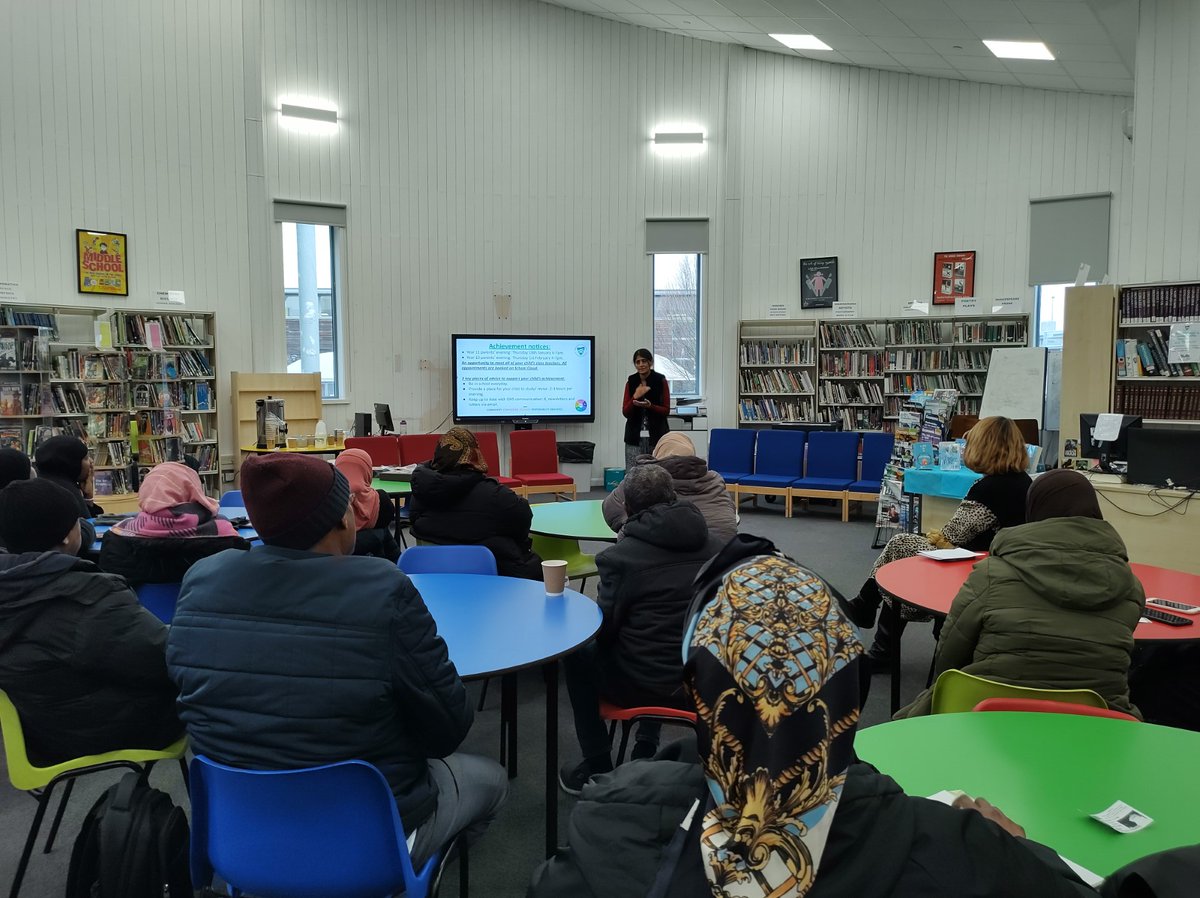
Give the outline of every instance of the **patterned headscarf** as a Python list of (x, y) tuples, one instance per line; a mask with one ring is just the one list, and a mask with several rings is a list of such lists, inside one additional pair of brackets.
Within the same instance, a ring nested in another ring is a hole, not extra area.
[(143, 479), (138, 492), (139, 510), (137, 515), (119, 522), (111, 529), (120, 535), (153, 538), (178, 537), (233, 536), (237, 535), (229, 521), (214, 514), (218, 508), (218, 501), (206, 495), (198, 474), (189, 466), (175, 461), (157, 464)]
[(456, 426), (449, 429), (439, 440), (430, 466), (436, 471), (443, 472), (459, 466), (467, 466), (486, 474), (488, 467), (475, 436), (468, 428)]
[(863, 647), (821, 579), (789, 559), (776, 555), (755, 555), (727, 570), (710, 596), (701, 595), (685, 636), (686, 684), (698, 712), (698, 738), (705, 774), (715, 805), (702, 819), (701, 850), (713, 895), (729, 898), (800, 898), (812, 889), (852, 756), (853, 737), (859, 714), (858, 658)]

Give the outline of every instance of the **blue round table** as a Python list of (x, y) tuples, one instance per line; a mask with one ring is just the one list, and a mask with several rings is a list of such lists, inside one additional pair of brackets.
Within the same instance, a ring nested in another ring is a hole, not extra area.
[(562, 597), (548, 597), (540, 581), (475, 574), (416, 574), (410, 578), (420, 592), (448, 648), (449, 655), (463, 680), (502, 675), (501, 732), (501, 762), (507, 764), (510, 778), (515, 776), (517, 756), (517, 670), (540, 665), (546, 685), (546, 857), (553, 855), (557, 841), (558, 691), (557, 659), (577, 649), (595, 635), (601, 623), (601, 613), (595, 602), (578, 592), (567, 588)]

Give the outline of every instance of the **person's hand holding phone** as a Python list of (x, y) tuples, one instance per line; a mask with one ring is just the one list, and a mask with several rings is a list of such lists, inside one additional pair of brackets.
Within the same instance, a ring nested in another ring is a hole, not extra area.
[(634, 400), (641, 400), (649, 391), (649, 386), (642, 384), (635, 388), (633, 396)]

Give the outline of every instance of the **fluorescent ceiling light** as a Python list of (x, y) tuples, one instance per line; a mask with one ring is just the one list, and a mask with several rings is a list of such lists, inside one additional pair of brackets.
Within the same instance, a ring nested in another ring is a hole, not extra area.
[(280, 98), (279, 103), (281, 122), (289, 130), (312, 134), (331, 134), (337, 131), (339, 121), (337, 108), (326, 101), (306, 97), (290, 96)]
[(1042, 42), (983, 40), (983, 42), (996, 57), (1010, 59), (1047, 60), (1055, 60), (1054, 56), (1046, 45)]
[(654, 143), (659, 145), (666, 144), (703, 144), (704, 140), (704, 136), (703, 132), (663, 132), (655, 132), (653, 138)]
[(289, 104), (281, 104), (281, 114), (286, 117), (301, 118), (316, 121), (337, 124), (337, 111), (332, 109), (322, 109)]
[(782, 34), (775, 33), (768, 35), (790, 49), (807, 50), (832, 51), (831, 47), (815, 36), (810, 34)]

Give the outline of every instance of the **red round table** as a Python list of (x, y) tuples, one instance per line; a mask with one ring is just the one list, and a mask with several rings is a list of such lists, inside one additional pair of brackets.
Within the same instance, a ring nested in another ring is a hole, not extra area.
[[(885, 564), (876, 574), (876, 581), (883, 594), (903, 603), (939, 616), (947, 615), (958, 592), (980, 558), (958, 561), (938, 561), (922, 556), (915, 556)], [(1200, 576), (1144, 564), (1131, 563), (1130, 567), (1142, 584), (1147, 596), (1200, 605)], [(1157, 622), (1139, 623), (1134, 632), (1136, 641), (1184, 641), (1200, 639), (1200, 620), (1191, 626), (1173, 627)], [(897, 639), (892, 662), (892, 714), (899, 710), (900, 679), (899, 644)]]

